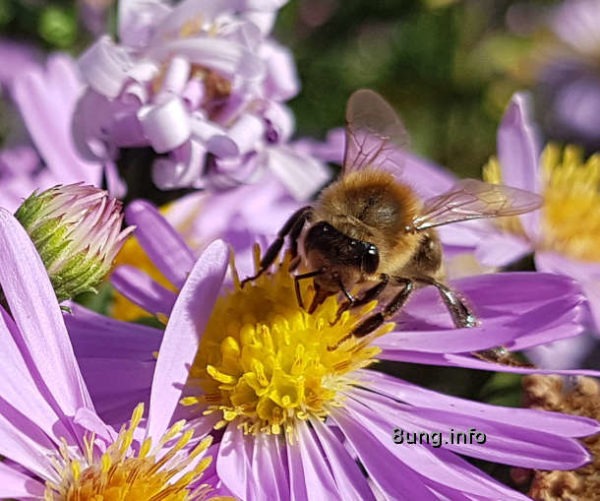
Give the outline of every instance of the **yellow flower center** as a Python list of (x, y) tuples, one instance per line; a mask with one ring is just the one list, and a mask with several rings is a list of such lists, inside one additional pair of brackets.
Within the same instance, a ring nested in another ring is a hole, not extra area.
[[(584, 162), (581, 150), (573, 146), (568, 146), (561, 150), (558, 146), (550, 144), (545, 149), (541, 157), (542, 189), (544, 203), (542, 211), (540, 239), (534, 243), (536, 250), (548, 250), (564, 254), (572, 258), (587, 261), (600, 261), (600, 154), (595, 154)], [(494, 223), (504, 231), (520, 236), (526, 236), (517, 217), (498, 218)], [(488, 183), (502, 183), (500, 166), (494, 158), (484, 168), (483, 177)]]
[[(265, 274), (242, 287), (236, 275), (233, 289), (218, 299), (205, 331), (188, 379), (188, 396), (181, 401), (185, 405), (196, 405), (206, 413), (220, 413), (217, 429), (235, 420), (246, 433), (285, 434), (290, 440), (294, 439), (295, 422), (313, 417), (324, 419), (332, 407), (340, 404), (340, 391), (353, 383), (352, 371), (370, 365), (381, 349), (368, 344), (375, 338), (391, 330), (394, 324), (386, 324), (361, 340), (349, 335), (353, 328), (365, 314), (376, 306), (375, 302), (359, 310), (346, 311), (336, 320), (339, 304), (336, 297), (329, 297), (312, 315), (299, 306), (294, 287), (294, 277), (287, 271), (289, 262), (286, 258), (273, 274)], [(313, 285), (304, 281), (300, 291), (306, 304), (313, 291)]]
[(595, 154), (584, 162), (581, 150), (572, 146), (567, 146), (562, 153), (556, 145), (549, 145), (542, 154), (542, 168), (544, 187), (544, 205), (541, 248), (560, 252), (574, 258), (587, 261), (600, 261), (600, 154)]
[[(102, 454), (98, 454), (94, 445), (94, 436), (85, 437), (84, 455), (74, 457), (72, 450), (63, 442), (60, 457), (55, 459), (55, 468), (60, 478), (59, 482), (46, 482), (45, 501), (188, 501), (209, 499), (209, 485), (199, 485), (193, 489), (188, 486), (198, 482), (211, 461), (210, 456), (197, 461), (198, 456), (204, 452), (210, 444), (211, 439), (205, 439), (188, 452), (182, 451), (189, 443), (193, 435), (193, 431), (181, 432), (186, 422), (180, 421), (168, 430), (159, 441), (159, 448), (153, 449), (150, 438), (145, 440), (138, 447), (132, 447), (134, 440), (134, 433), (142, 418), (143, 407), (141, 403), (135, 410), (129, 425), (123, 428), (115, 441)], [(166, 444), (170, 444), (168, 448), (163, 449)], [(196, 465), (189, 468), (196, 461)]]

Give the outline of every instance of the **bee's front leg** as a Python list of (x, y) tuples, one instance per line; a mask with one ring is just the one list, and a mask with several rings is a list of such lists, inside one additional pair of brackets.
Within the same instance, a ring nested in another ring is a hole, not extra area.
[(290, 248), (292, 259), (297, 256), (297, 241), (306, 222), (312, 218), (313, 210), (312, 206), (305, 206), (294, 213), (286, 222), (279, 232), (277, 238), (268, 248), (260, 263), (259, 268), (254, 275), (246, 278), (240, 283), (243, 287), (247, 282), (255, 280), (267, 270), (275, 260), (282, 248), (286, 236), (289, 234), (291, 243)]
[(336, 312), (336, 316), (333, 322), (329, 323), (334, 326), (339, 320), (344, 312), (353, 308), (362, 306), (378, 298), (388, 285), (390, 278), (388, 274), (381, 274), (378, 281), (375, 285), (364, 291), (360, 297), (353, 297), (343, 291), (348, 300), (341, 304)]

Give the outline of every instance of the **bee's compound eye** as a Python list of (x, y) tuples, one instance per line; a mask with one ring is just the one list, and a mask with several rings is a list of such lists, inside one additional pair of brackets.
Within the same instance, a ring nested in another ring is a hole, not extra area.
[(379, 255), (377, 247), (373, 244), (367, 244), (365, 251), (363, 255), (362, 264), (362, 268), (365, 272), (370, 274), (375, 273), (378, 267), (379, 263)]

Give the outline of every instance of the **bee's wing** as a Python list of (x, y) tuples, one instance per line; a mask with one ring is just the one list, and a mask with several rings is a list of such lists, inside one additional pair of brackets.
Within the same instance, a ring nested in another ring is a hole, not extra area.
[(537, 209), (542, 205), (543, 199), (538, 195), (521, 189), (500, 185), (491, 184), (473, 179), (465, 179), (458, 182), (450, 191), (434, 197), (426, 201), (421, 212), (413, 221), (413, 230), (422, 230), (451, 223), (475, 219), (517, 215)]
[(349, 99), (346, 111), (346, 143), (342, 175), (370, 166), (378, 168), (388, 168), (397, 166), (397, 160), (394, 160), (394, 152), (401, 148), (405, 148), (408, 143), (408, 135), (404, 126), (392, 107), (378, 94), (367, 89), (362, 89), (353, 93)]

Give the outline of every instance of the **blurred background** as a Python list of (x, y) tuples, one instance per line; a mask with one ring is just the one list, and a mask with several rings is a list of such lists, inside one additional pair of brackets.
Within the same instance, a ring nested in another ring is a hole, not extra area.
[[(530, 90), (535, 98), (538, 122), (544, 127), (544, 134), (553, 140), (578, 142), (590, 150), (597, 149), (600, 133), (600, 40), (597, 34), (600, 15), (597, 1), (422, 0), (384, 0), (377, 2), (350, 0), (291, 0), (280, 11), (275, 30), (276, 37), (293, 51), (302, 87), (301, 93), (290, 103), (297, 119), (297, 135), (323, 138), (328, 129), (342, 125), (345, 103), (349, 95), (359, 87), (373, 88), (386, 97), (401, 114), (411, 134), (413, 150), (463, 175), (478, 176), (481, 167), (495, 150), (495, 135), (497, 124), (512, 93), (517, 90)], [(0, 35), (4, 48), (0, 50), (0, 59), (7, 43), (18, 42), (24, 51), (37, 54), (59, 50), (77, 55), (97, 36), (107, 30), (114, 32), (116, 9), (113, 0), (80, 0), (76, 2), (33, 0), (0, 0)], [(6, 136), (9, 110), (3, 105), (0, 135)], [(0, 76), (5, 82), (16, 69), (3, 62)], [(556, 18), (564, 20), (567, 29), (558, 28)], [(580, 106), (582, 116), (574, 117), (573, 107)], [(565, 107), (571, 112), (568, 120), (563, 116)]]

